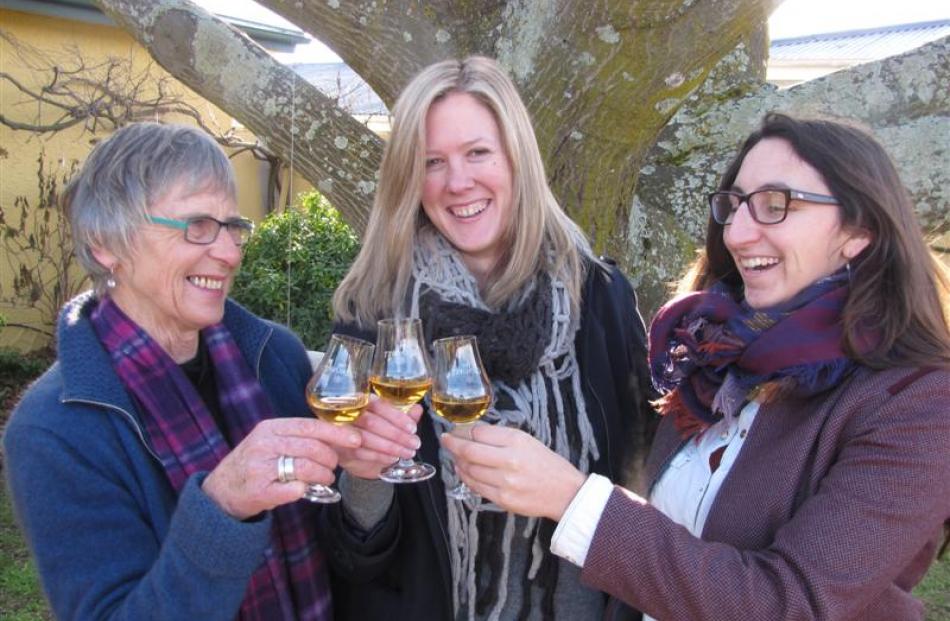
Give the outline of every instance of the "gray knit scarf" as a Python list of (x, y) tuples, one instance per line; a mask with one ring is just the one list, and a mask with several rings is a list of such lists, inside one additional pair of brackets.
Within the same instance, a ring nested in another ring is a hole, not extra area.
[[(475, 333), (494, 389), (495, 404), (483, 421), (524, 429), (586, 473), (599, 454), (585, 406), (574, 342), (580, 319), (572, 314), (568, 290), (557, 275), (535, 279), (501, 311), (493, 311), (482, 301), (476, 281), (451, 245), (429, 226), (420, 230), (413, 256), (410, 316), (422, 318), (428, 338)], [(507, 603), (511, 543), (516, 535), (530, 542), (531, 550), (527, 574), (522, 581), (524, 606), (531, 603), (529, 588), (533, 584), (545, 590), (545, 608), (553, 606), (553, 592), (557, 584), (557, 562), (548, 551), (553, 526), (535, 518), (528, 519), (524, 528), (515, 533), (515, 516), (484, 500), (474, 504), (447, 500), (455, 618), (459, 618), (459, 607), (466, 606), (465, 619), (474, 620), (477, 608), (491, 607), (486, 618), (496, 621)], [(441, 476), (447, 488), (458, 483), (449, 454), (440, 450)], [(437, 434), (449, 430), (452, 424), (432, 415)], [(479, 583), (491, 584), (487, 593), (477, 593)], [(482, 571), (491, 571), (491, 579), (478, 578)], [(479, 535), (487, 535), (480, 549)]]

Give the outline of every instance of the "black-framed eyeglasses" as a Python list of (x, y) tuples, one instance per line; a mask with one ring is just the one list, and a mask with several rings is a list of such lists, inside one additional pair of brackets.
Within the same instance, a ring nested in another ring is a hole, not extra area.
[(217, 238), (222, 227), (226, 229), (232, 240), (236, 245), (241, 246), (248, 240), (254, 229), (254, 223), (246, 218), (239, 218), (226, 221), (221, 221), (209, 216), (202, 216), (185, 219), (176, 219), (147, 215), (149, 222), (184, 231), (184, 237), (187, 242), (200, 245), (212, 244)]
[(752, 219), (756, 222), (764, 225), (777, 224), (786, 219), (789, 203), (794, 200), (800, 200), (823, 204), (836, 205), (840, 204), (836, 197), (789, 189), (763, 189), (746, 194), (730, 191), (719, 191), (708, 194), (708, 200), (713, 219), (719, 224), (726, 225), (731, 224), (735, 214), (743, 202), (747, 204)]

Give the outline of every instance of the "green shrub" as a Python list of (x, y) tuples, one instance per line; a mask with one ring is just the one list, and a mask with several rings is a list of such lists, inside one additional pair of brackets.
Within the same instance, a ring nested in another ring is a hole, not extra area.
[(19, 394), (29, 383), (43, 372), (53, 362), (54, 356), (52, 350), (40, 350), (25, 354), (9, 348), (0, 348), (0, 410), (4, 410), (11, 406)]
[[(287, 325), (298, 334), (309, 349), (323, 349), (328, 340), (332, 325), (330, 302), (333, 292), (348, 269), (359, 248), (358, 238), (323, 197), (316, 191), (301, 195), (298, 207), (269, 215), (257, 228), (246, 246), (241, 270), (235, 282), (232, 297), (260, 316)], [(288, 297), (290, 309), (288, 316)]]

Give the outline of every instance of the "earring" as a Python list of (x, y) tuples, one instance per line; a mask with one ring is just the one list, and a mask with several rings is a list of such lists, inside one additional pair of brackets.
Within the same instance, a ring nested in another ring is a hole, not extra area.
[(114, 265), (110, 267), (110, 273), (105, 283), (107, 288), (111, 290), (115, 288), (117, 284), (115, 278), (115, 267)]
[(846, 268), (849, 284), (851, 283), (852, 277), (852, 273), (850, 265), (850, 261), (848, 261), (845, 266)]

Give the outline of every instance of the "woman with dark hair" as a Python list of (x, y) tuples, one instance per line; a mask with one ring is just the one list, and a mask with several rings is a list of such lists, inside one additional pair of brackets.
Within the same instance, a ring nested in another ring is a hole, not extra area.
[(599, 475), (585, 476), (521, 431), (483, 426), (475, 428), (472, 441), (446, 436), (442, 443), (458, 460), (463, 479), (477, 492), (516, 513), (545, 516), (559, 522), (551, 550), (582, 567), (581, 579), (657, 619), (922, 619), (923, 607), (910, 592), (932, 561), (950, 510), (950, 345), (947, 272), (925, 246), (910, 200), (887, 153), (867, 134), (843, 124), (771, 114), (747, 140), (709, 201), (711, 211), (705, 253), (684, 281), (685, 292), (658, 311), (650, 330), (650, 362), (655, 384), (666, 393), (658, 402), (663, 419), (646, 466), (651, 486), (645, 498), (615, 486)]

